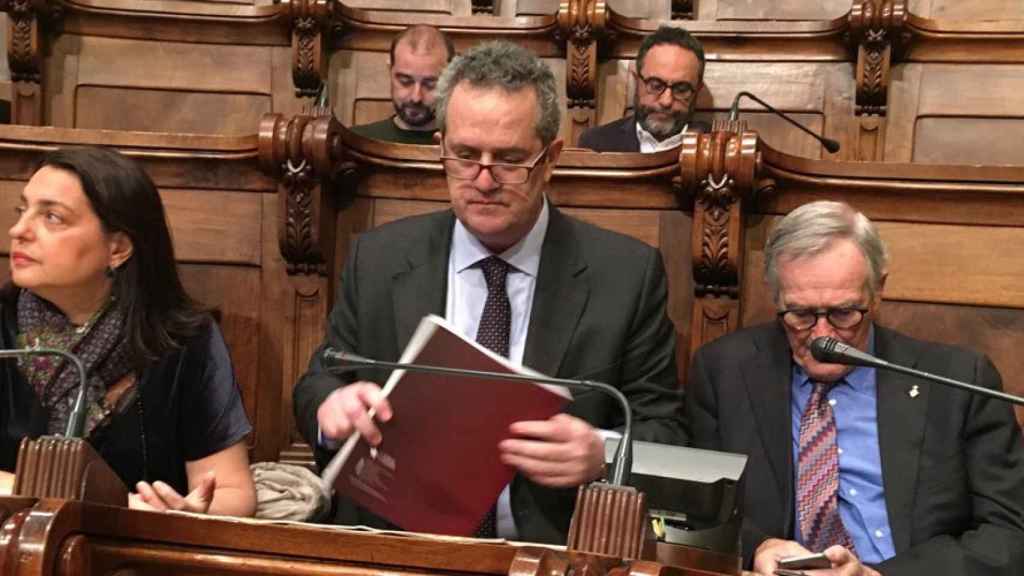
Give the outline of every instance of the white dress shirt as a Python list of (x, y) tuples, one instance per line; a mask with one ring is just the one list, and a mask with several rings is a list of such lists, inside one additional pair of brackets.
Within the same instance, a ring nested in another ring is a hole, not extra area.
[[(475, 339), (487, 295), (487, 285), (482, 270), (475, 264), (493, 254), (456, 218), (449, 259), (445, 318), (466, 338)], [(516, 364), (522, 364), (542, 248), (549, 221), (549, 207), (545, 197), (540, 215), (528, 234), (521, 240), (498, 256), (510, 265), (506, 281), (506, 286), (511, 307), (511, 322), (509, 344), (509, 359)], [(509, 486), (506, 486), (499, 497), (496, 518), (497, 536), (514, 540), (518, 534), (511, 511)]]
[(642, 127), (639, 121), (636, 124), (636, 131), (640, 146), (640, 153), (651, 153), (658, 152), (674, 148), (680, 145), (688, 128), (688, 124), (684, 126), (680, 132), (664, 140), (659, 141)]

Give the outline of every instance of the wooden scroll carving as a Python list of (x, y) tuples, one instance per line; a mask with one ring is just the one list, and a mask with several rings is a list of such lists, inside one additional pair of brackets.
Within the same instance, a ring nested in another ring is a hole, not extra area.
[(336, 161), (341, 155), (340, 125), (333, 116), (297, 116), (287, 119), (282, 114), (266, 114), (261, 121), (259, 133), (259, 158), (262, 169), (279, 181), (279, 217), (278, 236), (281, 253), (286, 262), (288, 274), (326, 276), (326, 265), (333, 251), (334, 232), (331, 196), (323, 186), (334, 178)]
[(570, 551), (600, 554), (631, 559), (638, 559), (653, 556), (654, 539), (649, 524), (646, 496), (632, 487), (614, 486), (601, 483), (592, 483), (578, 489), (575, 511), (570, 526), (567, 547)]
[(596, 120), (595, 100), (597, 71), (598, 41), (604, 33), (607, 14), (607, 8), (604, 2), (597, 0), (570, 0), (560, 4), (556, 40), (565, 42), (567, 66), (567, 86), (568, 112), (571, 123), (569, 142), (575, 144), (580, 133), (587, 128), (593, 126)]
[(326, 32), (332, 28), (334, 0), (281, 0), (289, 8), (292, 21), (292, 36), (291, 43), (293, 54), (293, 63), (292, 72), (296, 95), (302, 97), (316, 97), (326, 77), (326, 53), (330, 35)]
[(43, 88), (41, 82), (41, 71), (43, 44), (42, 27), (60, 18), (61, 10), (47, 1), (27, 0), (0, 0), (0, 11), (6, 11), (8, 16), (7, 45), (9, 67), (13, 83), (12, 112), (12, 124), (41, 125), (43, 121)]
[(680, 154), (680, 192), (693, 200), (693, 223), (692, 250), (695, 297), (692, 318), (691, 353), (703, 344), (739, 327), (740, 310), (739, 293), (743, 264), (743, 202), (755, 202), (758, 194), (770, 191), (774, 184), (770, 181), (758, 181), (756, 177), (760, 161), (757, 133), (746, 131), (744, 122), (715, 121), (712, 133), (686, 136)]
[(884, 141), (884, 119), (886, 115), (888, 87), (891, 65), (903, 52), (911, 37), (907, 24), (908, 12), (905, 0), (859, 0), (853, 3), (849, 18), (851, 47), (856, 51), (856, 97), (855, 114), (859, 120), (858, 146), (856, 160), (881, 160)]
[(690, 20), (694, 19), (695, 6), (694, 5), (694, 0), (672, 0), (671, 5), (671, 20)]

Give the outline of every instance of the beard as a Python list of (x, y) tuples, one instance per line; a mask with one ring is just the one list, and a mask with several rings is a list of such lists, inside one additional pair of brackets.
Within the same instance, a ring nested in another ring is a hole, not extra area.
[(433, 108), (420, 102), (407, 102), (393, 101), (394, 108), (398, 117), (407, 125), (411, 127), (420, 128), (424, 127), (434, 122), (435, 116)]
[[(676, 135), (683, 130), (692, 117), (692, 105), (683, 111), (663, 110), (659, 107), (648, 107), (640, 103), (638, 96), (634, 100), (634, 108), (636, 119), (642, 128), (660, 141)], [(652, 117), (652, 113), (657, 115)]]

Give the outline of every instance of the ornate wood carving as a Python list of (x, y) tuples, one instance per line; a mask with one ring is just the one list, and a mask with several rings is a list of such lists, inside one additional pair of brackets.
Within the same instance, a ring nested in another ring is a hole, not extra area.
[(60, 7), (51, 6), (49, 1), (27, 0), (0, 0), (0, 11), (6, 11), (8, 16), (7, 46), (9, 67), (14, 87), (12, 118), (13, 123), (36, 125), (42, 124), (42, 99), (41, 70), (43, 37), (40, 31), (44, 25), (61, 17)]
[(908, 12), (905, 0), (859, 0), (853, 3), (849, 18), (850, 41), (857, 54), (856, 80), (857, 84), (855, 115), (869, 115), (884, 116), (886, 112), (887, 92), (891, 65), (895, 56), (899, 57), (911, 39), (911, 34), (907, 26)]
[(597, 0), (571, 0), (560, 4), (556, 39), (565, 43), (567, 66), (567, 85), (568, 113), (572, 122), (570, 138), (570, 143), (575, 143), (583, 130), (593, 125), (596, 119), (595, 105), (598, 41), (604, 32), (607, 15), (607, 8), (604, 2)]
[(680, 183), (682, 192), (693, 199), (693, 215), (692, 252), (695, 295), (692, 321), (691, 352), (704, 343), (737, 327), (739, 316), (739, 294), (743, 263), (743, 208), (746, 201), (755, 202), (758, 194), (773, 190), (773, 181), (767, 180), (759, 181), (756, 176), (760, 162), (757, 133), (746, 131), (744, 122), (716, 121), (712, 133), (688, 136), (684, 141), (680, 154)]
[(497, 4), (494, 0), (472, 0), (472, 4), (471, 8), (473, 14), (485, 14), (492, 15), (496, 14)]
[(292, 19), (293, 81), (298, 97), (317, 97), (326, 77), (326, 46), (329, 37), (327, 33), (333, 25), (333, 9), (336, 0), (282, 0), (282, 4), (287, 4)]
[(21, 442), (18, 454), (13, 494), (36, 498), (58, 498), (89, 501), (97, 503), (118, 506), (128, 506), (128, 490), (120, 479), (92, 447), (89, 443), (80, 438), (68, 438), (56, 436), (43, 436), (36, 439), (25, 438)]
[(259, 158), (263, 170), (279, 180), (280, 213), (279, 230), (279, 246), (289, 274), (327, 274), (326, 266), (333, 249), (332, 194), (323, 191), (323, 185), (333, 179), (337, 159), (341, 157), (340, 125), (333, 116), (296, 116), (286, 120), (281, 114), (266, 114), (261, 122), (259, 136)]
[(695, 5), (694, 0), (671, 0), (671, 19), (676, 20), (687, 20), (694, 19)]

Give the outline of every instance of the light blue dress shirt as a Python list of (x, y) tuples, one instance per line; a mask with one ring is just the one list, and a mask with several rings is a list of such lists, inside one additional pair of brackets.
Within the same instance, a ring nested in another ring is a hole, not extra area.
[[(445, 318), (466, 338), (475, 340), (487, 295), (487, 286), (482, 270), (475, 264), (493, 254), (456, 218), (449, 259)], [(498, 256), (510, 265), (506, 285), (511, 307), (511, 319), (509, 349), (509, 360), (521, 365), (524, 353), (542, 247), (549, 222), (549, 208), (545, 197), (539, 217), (525, 237)], [(516, 540), (518, 534), (511, 511), (509, 486), (506, 486), (499, 497), (496, 512), (497, 536)]]
[[(863, 563), (876, 564), (896, 555), (887, 512), (882, 474), (877, 422), (876, 369), (858, 366), (827, 394), (836, 421), (839, 464), (839, 485), (838, 504), (841, 519), (856, 548), (856, 554)], [(799, 437), (800, 420), (811, 394), (813, 386), (800, 366), (793, 364), (791, 401), (794, 474), (795, 484), (798, 480)], [(796, 541), (804, 543), (799, 528), (799, 510), (796, 511)], [(867, 352), (873, 353), (874, 331), (869, 336), (870, 348)]]

